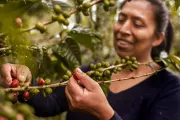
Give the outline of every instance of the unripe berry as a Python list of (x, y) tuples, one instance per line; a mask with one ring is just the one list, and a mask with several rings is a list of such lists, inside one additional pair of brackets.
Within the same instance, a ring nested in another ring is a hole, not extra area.
[(90, 15), (88, 10), (83, 10), (82, 12), (84, 16), (89, 16)]
[(70, 13), (68, 12), (64, 12), (62, 13), (65, 18), (69, 18), (70, 17)]
[(49, 79), (45, 79), (45, 84), (47, 85), (51, 84), (51, 80)]
[(129, 60), (131, 58), (129, 56), (125, 56), (124, 58), (125, 60)]
[(114, 6), (115, 5), (115, 1), (114, 0), (110, 0), (109, 2), (109, 6)]
[(57, 15), (57, 20), (59, 23), (63, 23), (65, 20), (65, 19), (63, 15), (59, 15), (58, 17)]
[(26, 101), (28, 99), (30, 95), (28, 91), (26, 91), (23, 93), (23, 97)]
[(90, 69), (95, 70), (96, 69), (96, 65), (95, 65), (91, 63), (90, 65)]
[(65, 21), (62, 23), (67, 26), (69, 25), (69, 22), (66, 18)]
[(44, 85), (45, 82), (44, 79), (40, 78), (38, 81), (38, 85)]
[(63, 75), (63, 81), (65, 81), (69, 80), (69, 76), (67, 75)]
[(35, 27), (35, 28), (41, 32), (42, 33), (44, 33), (46, 31), (46, 27), (44, 26), (45, 25), (40, 22), (38, 22)]
[(38, 94), (40, 92), (39, 89), (30, 89), (30, 93), (33, 94)]
[(86, 2), (82, 4), (82, 8), (84, 9), (88, 9), (91, 5), (91, 3), (90, 2)]
[(72, 75), (71, 71), (68, 70), (68, 72), (67, 70), (65, 74), (69, 77), (73, 76)]
[(57, 21), (57, 16), (53, 14), (52, 17), (52, 21)]
[(11, 85), (9, 85), (13, 88), (15, 88), (19, 86), (19, 81), (17, 79), (13, 79)]
[(101, 67), (101, 63), (97, 63), (96, 66), (96, 68), (100, 68)]
[(61, 7), (59, 5), (55, 5), (54, 4), (53, 9), (56, 14), (60, 14), (61, 12)]
[(16, 18), (16, 20), (15, 20), (19, 28), (22, 28), (22, 22), (21, 18)]
[(136, 61), (136, 57), (131, 57), (132, 62), (133, 61)]
[(18, 94), (16, 93), (9, 93), (6, 95), (6, 99), (12, 102), (12, 103), (16, 103), (18, 99), (17, 96), (18, 98)]
[(45, 92), (48, 94), (51, 94), (52, 92), (52, 88), (45, 88)]
[(132, 63), (132, 61), (128, 60), (127, 63), (127, 65), (131, 65)]
[(104, 6), (109, 7), (109, 1), (108, 0), (104, 0), (104, 2), (103, 0)]
[(131, 67), (135, 69), (139, 68), (138, 67), (138, 65), (136, 64), (132, 64)]

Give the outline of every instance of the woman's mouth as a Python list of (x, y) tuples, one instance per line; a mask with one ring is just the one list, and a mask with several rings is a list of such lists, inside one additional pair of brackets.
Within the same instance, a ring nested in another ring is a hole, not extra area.
[(123, 48), (127, 48), (131, 46), (133, 44), (125, 40), (117, 40), (117, 43), (116, 43), (118, 47)]

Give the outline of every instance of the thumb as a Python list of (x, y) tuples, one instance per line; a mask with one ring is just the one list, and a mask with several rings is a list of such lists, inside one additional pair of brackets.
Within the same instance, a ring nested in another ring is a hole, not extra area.
[(83, 72), (78, 68), (75, 69), (75, 74), (77, 78), (81, 83), (84, 87), (90, 91), (92, 91), (97, 88), (98, 84), (97, 82), (96, 82), (92, 79), (86, 74)]

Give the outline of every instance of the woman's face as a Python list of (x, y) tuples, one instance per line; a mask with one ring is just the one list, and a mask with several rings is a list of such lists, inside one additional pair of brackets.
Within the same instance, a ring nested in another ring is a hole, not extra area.
[(151, 4), (147, 1), (138, 0), (134, 0), (130, 2), (127, 2), (123, 7), (119, 14), (117, 23), (114, 26), (114, 43), (115, 49), (118, 55), (121, 56), (134, 56), (138, 58), (136, 59), (147, 59), (147, 57), (150, 57), (152, 46), (153, 48), (154, 42), (155, 41), (156, 41), (155, 29), (156, 25), (155, 24), (153, 10)]

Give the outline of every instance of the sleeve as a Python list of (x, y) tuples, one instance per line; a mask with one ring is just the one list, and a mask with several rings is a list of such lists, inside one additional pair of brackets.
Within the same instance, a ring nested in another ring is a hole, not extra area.
[(115, 111), (114, 114), (110, 120), (123, 120)]
[(31, 97), (28, 101), (24, 101), (24, 100), (21, 96), (23, 95), (20, 95), (19, 100), (21, 102), (25, 102), (34, 108), (35, 112), (35, 115), (42, 117), (45, 117), (54, 116), (63, 112), (69, 109), (69, 108), (65, 94), (65, 87), (58, 87), (57, 89), (56, 87), (56, 91), (55, 89), (52, 94), (46, 96), (48, 97), (45, 98), (43, 97), (42, 92), (36, 95), (31, 96)]
[(154, 102), (153, 102), (151, 107), (150, 110), (146, 116), (145, 120), (180, 120), (180, 87), (179, 78), (178, 80), (170, 79), (173, 81), (167, 85), (164, 89), (158, 96)]

